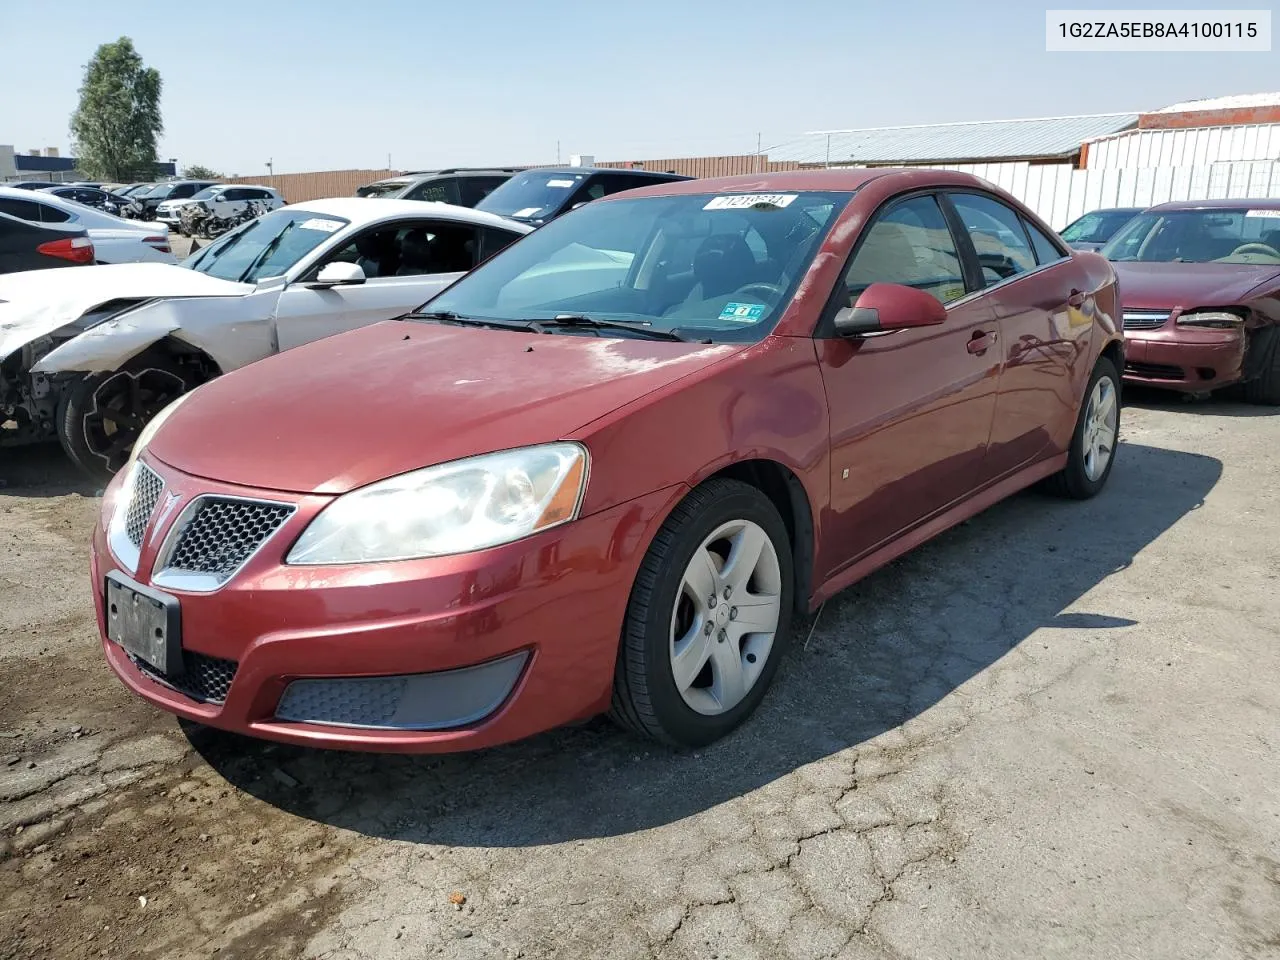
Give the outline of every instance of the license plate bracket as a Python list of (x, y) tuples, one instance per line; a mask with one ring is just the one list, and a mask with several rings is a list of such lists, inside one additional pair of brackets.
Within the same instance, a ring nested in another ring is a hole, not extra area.
[(179, 602), (177, 598), (130, 581), (116, 571), (110, 571), (105, 578), (106, 621), (108, 637), (128, 652), (166, 676), (178, 676), (184, 672), (181, 642), (181, 623)]

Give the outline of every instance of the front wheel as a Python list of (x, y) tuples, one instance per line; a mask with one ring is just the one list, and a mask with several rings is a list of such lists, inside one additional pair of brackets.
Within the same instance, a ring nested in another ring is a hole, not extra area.
[(1280, 405), (1280, 327), (1273, 326), (1255, 330), (1250, 334), (1249, 351), (1256, 351), (1259, 358), (1256, 376), (1243, 385), (1243, 397), (1247, 402), (1271, 406)]
[(632, 591), (621, 636), (610, 715), (619, 725), (643, 736), (675, 746), (697, 747), (721, 738), (744, 721), (756, 710), (775, 674), (790, 635), (794, 581), (792, 551), (786, 527), (773, 503), (756, 488), (736, 480), (714, 479), (693, 490), (664, 523), (645, 556)]
[(59, 401), (57, 425), (60, 442), (68, 457), (91, 478), (105, 483), (124, 465), (141, 430), (152, 417), (179, 396), (199, 384), (196, 367), (184, 367), (165, 356), (142, 356), (116, 371), (87, 375), (65, 385)]
[(1121, 401), (1119, 373), (1110, 358), (1102, 357), (1097, 361), (1088, 385), (1069, 448), (1067, 465), (1060, 472), (1048, 478), (1047, 487), (1054, 494), (1073, 499), (1088, 499), (1100, 492), (1105, 484), (1113, 466), (1118, 443)]

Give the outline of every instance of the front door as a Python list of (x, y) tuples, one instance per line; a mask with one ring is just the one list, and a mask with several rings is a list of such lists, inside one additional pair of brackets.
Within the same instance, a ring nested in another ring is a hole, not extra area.
[(867, 228), (843, 279), (850, 305), (871, 282), (899, 283), (928, 291), (949, 308), (943, 325), (855, 338), (830, 337), (816, 341), (829, 406), (832, 474), (828, 531), (819, 559), (821, 577), (836, 573), (890, 539), (972, 492), (978, 481), (992, 423), (1000, 364), (997, 321), (985, 299), (969, 291), (955, 240), (935, 196), (926, 194), (889, 202)]

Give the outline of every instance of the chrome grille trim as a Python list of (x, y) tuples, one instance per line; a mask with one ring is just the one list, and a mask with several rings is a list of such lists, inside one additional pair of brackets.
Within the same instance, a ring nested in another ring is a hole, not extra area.
[(193, 498), (174, 523), (158, 553), (152, 582), (155, 586), (192, 592), (213, 592), (231, 580), (284, 526), (297, 509), (296, 504), (274, 501), (217, 494), (205, 494)]
[(1134, 310), (1122, 312), (1123, 329), (1147, 330), (1162, 327), (1170, 319), (1171, 311), (1148, 311)]
[(144, 463), (138, 461), (133, 465), (127, 493), (128, 500), (119, 504), (108, 526), (108, 541), (111, 551), (118, 561), (131, 573), (136, 573), (140, 557), (141, 546), (151, 519), (165, 486), (164, 480)]

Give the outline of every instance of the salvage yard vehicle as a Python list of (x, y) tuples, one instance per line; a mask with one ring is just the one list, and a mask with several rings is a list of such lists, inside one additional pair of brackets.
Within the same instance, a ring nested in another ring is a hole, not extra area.
[(200, 180), (170, 180), (156, 183), (150, 189), (133, 194), (130, 198), (142, 206), (141, 218), (155, 218), (159, 205), (165, 201), (187, 199), (210, 186), (217, 185), (216, 181)]
[(1078, 218), (1062, 230), (1058, 235), (1074, 249), (1098, 251), (1126, 224), (1138, 214), (1143, 212), (1145, 207), (1135, 208), (1108, 208), (1091, 211)]
[(401, 199), (443, 202), (468, 207), (475, 207), (477, 203), (517, 172), (514, 168), (449, 168), (435, 171), (418, 171), (374, 182), (357, 188), (356, 196), (386, 199)]
[(107, 662), (130, 690), (165, 710), (217, 728), (291, 743), (380, 751), (439, 752), (492, 746), (607, 711), (627, 729), (670, 745), (699, 746), (729, 733), (759, 706), (791, 636), (791, 619), (927, 539), (1039, 480), (1064, 497), (1086, 499), (1102, 491), (1115, 462), (1122, 348), (1114, 270), (1100, 255), (1071, 252), (1040, 219), (989, 183), (955, 171), (874, 169), (794, 172), (663, 184), (589, 204), (528, 235), (405, 317), (304, 346), (211, 381), (166, 407), (139, 438), (128, 466), (106, 488), (91, 550), (93, 594)]
[[(74, 265), (92, 265), (94, 258), (94, 247), (84, 228), (73, 224), (36, 224), (0, 212), (0, 275), (21, 271), (36, 270)], [(3, 322), (3, 304), (0, 304), (0, 323)]]
[(541, 168), (517, 174), (493, 191), (476, 205), (477, 209), (540, 226), (559, 216), (588, 202), (616, 193), (660, 183), (692, 179), (681, 175), (650, 171), (607, 168), (568, 167), (553, 169)]
[(1201, 396), (1228, 386), (1250, 403), (1280, 405), (1280, 199), (1177, 201), (1150, 208), (1123, 228), (1101, 251), (1113, 261), (1120, 281), (1126, 349), (1125, 378), (1134, 383)]
[(138, 264), (97, 267), (54, 278), (46, 271), (0, 277), (0, 425), (0, 445), (58, 438), (71, 459), (90, 475), (105, 481), (126, 462), (134, 441), (152, 415), (193, 386), (279, 351), (404, 313), (493, 253), (530, 231), (528, 226), (466, 209), (439, 204), (342, 198), (283, 207), (228, 233), (180, 265)]
[(252, 204), (261, 213), (284, 206), (285, 201), (277, 190), (266, 186), (233, 184), (208, 187), (186, 199), (164, 200), (157, 208), (157, 220), (180, 228), (183, 213), (195, 208), (202, 211), (201, 219), (207, 220), (214, 219), (224, 223), (238, 222)]
[(41, 191), (19, 191), (0, 188), (0, 211), (34, 224), (66, 224), (83, 228), (93, 243), (95, 263), (120, 263), (151, 262), (173, 264), (177, 262), (171, 250), (167, 226), (158, 223), (127, 220), (77, 202)]

